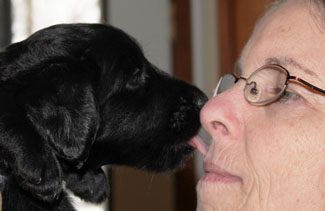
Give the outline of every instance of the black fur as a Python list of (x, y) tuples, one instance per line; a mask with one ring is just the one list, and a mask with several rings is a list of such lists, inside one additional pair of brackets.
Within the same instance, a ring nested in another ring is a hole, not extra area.
[(14, 210), (20, 211), (31, 210), (35, 211), (42, 210), (73, 210), (63, 189), (63, 181), (67, 188), (86, 201), (101, 202), (106, 198), (108, 193), (106, 177), (100, 167), (109, 164), (127, 165), (147, 170), (162, 171), (173, 169), (180, 165), (193, 150), (187, 143), (199, 130), (199, 110), (207, 99), (201, 91), (190, 85), (167, 75), (148, 62), (136, 42), (122, 31), (113, 27), (97, 24), (62, 24), (43, 29), (21, 42), (9, 46), (0, 56), (0, 186), (3, 190), (3, 211)]

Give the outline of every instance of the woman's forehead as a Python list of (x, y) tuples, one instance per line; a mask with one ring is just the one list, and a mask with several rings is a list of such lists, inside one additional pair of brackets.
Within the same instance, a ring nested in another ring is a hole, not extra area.
[(308, 72), (319, 76), (319, 78), (315, 80), (324, 83), (325, 67), (325, 60), (322, 58), (325, 53), (325, 32), (321, 29), (320, 29), (316, 19), (311, 14), (305, 4), (299, 3), (295, 3), (295, 1), (285, 4), (266, 16), (258, 25), (254, 31), (249, 41), (243, 51), (240, 60), (241, 67), (245, 70), (248, 69), (255, 69), (270, 62), (273, 58), (277, 58), (277, 60), (273, 60), (275, 64), (281, 62), (280, 65), (288, 65), (304, 68), (293, 68), (291, 74), (304, 75), (306, 74), (301, 72), (301, 70), (308, 70)]

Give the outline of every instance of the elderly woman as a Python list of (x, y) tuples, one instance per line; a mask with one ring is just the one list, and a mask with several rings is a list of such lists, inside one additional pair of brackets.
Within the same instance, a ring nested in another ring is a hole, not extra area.
[(197, 187), (198, 197), (198, 211), (232, 210), (240, 210), (254, 211), (269, 210), (293, 211), (302, 210), (325, 210), (325, 1), (309, 0), (289, 0), (277, 2), (258, 23), (237, 64), (233, 75), (224, 76), (220, 82), (214, 97), (206, 104), (201, 113), (201, 119), (203, 126), (213, 139), (206, 153), (203, 149), (205, 174), (200, 180)]

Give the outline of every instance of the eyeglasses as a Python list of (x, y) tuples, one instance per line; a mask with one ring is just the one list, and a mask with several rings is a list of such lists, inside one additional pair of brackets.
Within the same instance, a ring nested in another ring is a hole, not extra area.
[(247, 78), (237, 76), (233, 74), (228, 74), (221, 77), (215, 90), (213, 97), (225, 91), (233, 86), (237, 81), (241, 79), (246, 81), (244, 89), (244, 94), (245, 98), (250, 104), (255, 105), (266, 105), (271, 103), (281, 98), (283, 94), (286, 89), (289, 82), (292, 81), (298, 83), (302, 85), (306, 88), (319, 94), (325, 95), (325, 90), (317, 87), (302, 79), (295, 76), (290, 76), (289, 72), (283, 67), (279, 65), (273, 64), (269, 64), (263, 66), (256, 70)]

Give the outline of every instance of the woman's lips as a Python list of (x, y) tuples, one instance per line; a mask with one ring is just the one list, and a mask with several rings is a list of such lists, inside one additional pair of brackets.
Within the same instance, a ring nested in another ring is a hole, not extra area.
[(223, 183), (225, 184), (242, 182), (242, 180), (239, 176), (233, 175), (230, 173), (222, 169), (218, 166), (214, 164), (207, 162), (205, 162), (204, 165), (204, 169), (205, 173), (201, 180), (206, 182)]

